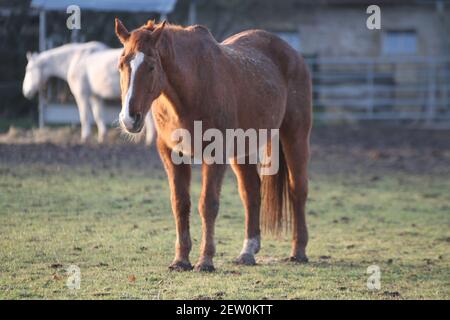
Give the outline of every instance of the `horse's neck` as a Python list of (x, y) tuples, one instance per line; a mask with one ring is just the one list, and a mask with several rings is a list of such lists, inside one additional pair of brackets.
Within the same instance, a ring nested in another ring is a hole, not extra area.
[[(189, 111), (186, 105), (179, 105), (181, 101), (188, 104), (194, 100), (192, 92), (197, 87), (195, 83), (197, 70), (191, 69), (198, 64), (198, 56), (204, 56), (202, 51), (204, 47), (201, 43), (202, 39), (197, 35), (193, 35), (191, 39), (180, 33), (173, 33), (165, 36), (161, 42), (160, 54), (162, 65), (166, 75), (167, 81), (167, 86), (163, 93), (171, 101), (176, 113), (181, 114)], [(190, 51), (190, 55), (185, 53)], [(195, 53), (192, 52), (195, 49)]]
[(40, 54), (39, 58), (45, 67), (43, 71), (45, 79), (52, 77), (57, 77), (67, 82), (68, 69), (71, 61), (76, 53), (75, 50), (61, 50), (61, 48), (57, 48), (55, 49), (51, 49)]

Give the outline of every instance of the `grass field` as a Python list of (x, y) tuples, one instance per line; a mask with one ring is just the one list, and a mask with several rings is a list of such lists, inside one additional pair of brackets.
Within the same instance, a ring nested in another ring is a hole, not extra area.
[[(422, 170), (420, 158), (413, 168), (398, 165), (398, 154), (413, 152), (431, 154), (436, 151), (394, 144), (381, 148), (365, 148), (362, 143), (349, 157), (345, 146), (334, 146), (325, 136), (313, 149), (310, 196), (308, 204), (308, 222), (310, 230), (309, 264), (293, 264), (284, 260), (289, 255), (290, 243), (288, 235), (279, 240), (263, 236), (262, 248), (253, 267), (235, 266), (232, 261), (240, 251), (243, 238), (243, 210), (237, 191), (235, 178), (229, 170), (223, 189), (216, 234), (217, 254), (215, 260), (216, 272), (209, 274), (190, 272), (169, 272), (167, 268), (173, 257), (175, 234), (166, 179), (155, 152), (149, 152), (140, 147), (129, 147), (123, 152), (119, 147), (32, 145), (0, 145), (0, 299), (298, 299), (450, 299), (450, 175), (447, 169), (450, 157), (449, 149), (439, 148), (439, 162), (433, 170)], [(200, 186), (200, 173), (197, 169), (192, 179), (193, 206), (191, 230), (193, 240), (192, 263), (198, 256), (200, 237), (200, 222), (196, 207)], [(77, 291), (66, 287), (66, 267), (77, 264), (81, 272), (81, 286)], [(377, 264), (381, 271), (381, 290), (372, 291), (367, 288), (367, 267)], [(138, 155), (128, 156), (133, 151)]]

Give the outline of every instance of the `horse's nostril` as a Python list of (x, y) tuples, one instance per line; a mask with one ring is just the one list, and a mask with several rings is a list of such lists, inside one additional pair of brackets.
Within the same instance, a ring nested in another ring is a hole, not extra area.
[(142, 114), (140, 113), (136, 113), (134, 117), (134, 119), (135, 123), (139, 123), (142, 118)]

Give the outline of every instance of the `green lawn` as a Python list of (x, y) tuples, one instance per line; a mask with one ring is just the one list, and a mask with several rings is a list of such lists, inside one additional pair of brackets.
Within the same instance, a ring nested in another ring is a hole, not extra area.
[[(369, 175), (363, 169), (345, 173), (323, 173), (313, 165), (308, 210), (310, 237), (308, 264), (292, 264), (283, 260), (289, 255), (290, 243), (288, 235), (280, 240), (263, 237), (262, 249), (257, 258), (258, 265), (252, 267), (236, 266), (231, 261), (239, 253), (243, 237), (243, 210), (237, 192), (235, 179), (230, 169), (224, 185), (216, 233), (217, 253), (215, 260), (216, 272), (209, 274), (191, 272), (175, 273), (166, 270), (173, 256), (175, 235), (165, 174), (162, 170), (138, 169), (130, 167), (95, 169), (86, 166), (14, 165), (0, 164), (0, 299), (179, 299), (183, 298), (260, 299), (398, 299), (425, 298), (450, 299), (450, 277), (449, 249), (450, 241), (450, 180), (448, 176), (414, 175), (394, 171)], [(81, 288), (77, 290), (66, 288), (66, 268), (73, 263), (81, 269)], [(192, 263), (198, 256), (201, 223), (194, 205), (191, 226), (193, 240)], [(381, 289), (373, 292), (367, 289), (367, 266), (378, 265), (381, 271)], [(193, 183), (193, 204), (197, 203), (200, 185), (199, 174), (196, 170)]]

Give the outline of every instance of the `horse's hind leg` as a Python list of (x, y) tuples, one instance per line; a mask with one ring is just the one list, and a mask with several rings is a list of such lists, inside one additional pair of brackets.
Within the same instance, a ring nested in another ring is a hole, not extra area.
[(305, 213), (305, 207), (307, 198), (308, 190), (307, 165), (308, 159), (308, 148), (303, 138), (303, 142), (293, 142), (293, 141), (282, 143), (285, 156), (289, 172), (289, 195), (293, 211), (292, 218), (292, 228), (293, 234), (292, 243), (291, 260), (301, 262), (307, 262), (306, 247), (308, 240), (308, 234)]
[(92, 110), (95, 121), (97, 125), (98, 131), (98, 141), (99, 143), (103, 143), (105, 139), (107, 130), (105, 123), (105, 117), (104, 110), (103, 101), (101, 98), (94, 96), (93, 95), (90, 99), (91, 105)]
[(235, 261), (236, 263), (246, 265), (252, 265), (256, 264), (254, 255), (260, 250), (260, 207), (261, 203), (260, 186), (260, 178), (258, 174), (256, 164), (248, 164), (246, 161), (246, 164), (242, 164), (232, 163), (232, 168), (237, 177), (240, 196), (245, 208), (245, 213), (246, 217), (245, 222), (245, 237), (242, 250), (239, 256)]
[(309, 158), (309, 144), (311, 125), (311, 100), (307, 85), (303, 94), (299, 96), (295, 95), (288, 98), (287, 112), (280, 130), (281, 142), (289, 174), (288, 182), (290, 203), (293, 207), (292, 224), (293, 235), (292, 242), (291, 260), (299, 262), (307, 262), (306, 249), (308, 238), (308, 233), (305, 214), (305, 208), (308, 192), (308, 182), (307, 169)]

